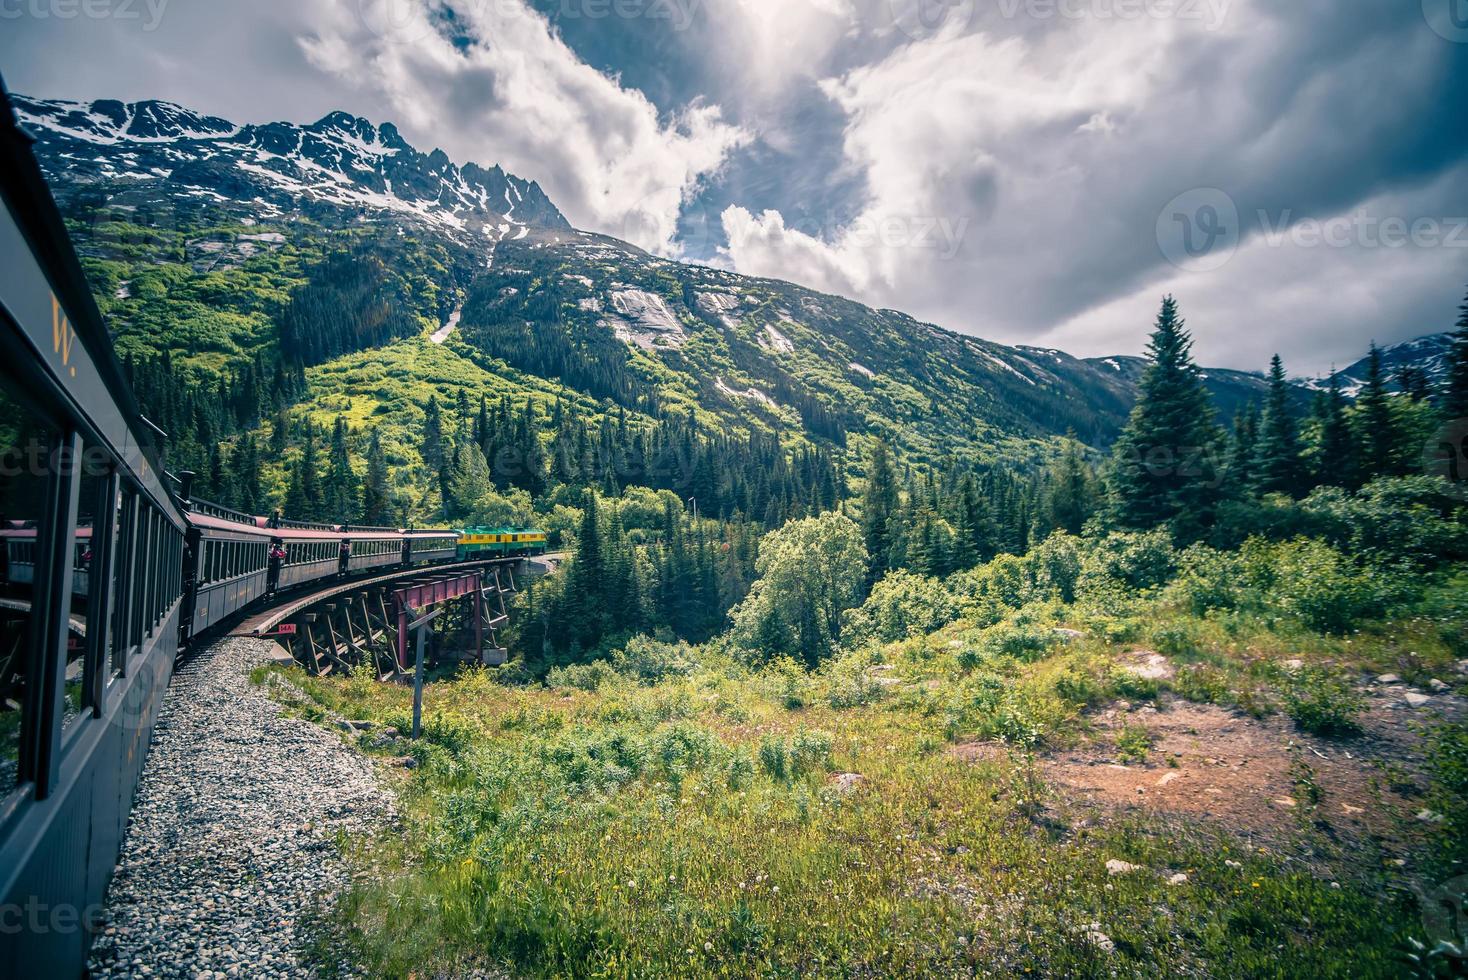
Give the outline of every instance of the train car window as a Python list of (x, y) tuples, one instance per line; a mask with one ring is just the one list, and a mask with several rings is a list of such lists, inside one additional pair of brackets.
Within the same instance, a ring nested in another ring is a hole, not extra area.
[(28, 684), (40, 662), (34, 648), (37, 637), (32, 609), (35, 583), (44, 580), (44, 569), (37, 569), (39, 522), (44, 513), (44, 503), (50, 480), (49, 452), (57, 434), (12, 394), (9, 378), (0, 373), (0, 529), (5, 545), (0, 568), (0, 797), (28, 779), (20, 770), (21, 747), (28, 721), (25, 706)]
[(141, 500), (139, 517), (140, 523), (137, 562), (138, 589), (134, 597), (137, 611), (137, 622), (135, 630), (135, 646), (141, 648), (143, 640), (150, 632), (149, 623), (152, 583), (152, 571), (154, 558), (153, 519), (152, 509), (146, 500)]
[(128, 614), (131, 580), (132, 555), (135, 539), (133, 520), (136, 510), (136, 495), (129, 487), (120, 487), (118, 497), (116, 548), (114, 559), (115, 579), (111, 617), (111, 672), (114, 677), (123, 676), (126, 670), (126, 657), (128, 646)]
[(95, 674), (100, 657), (89, 655), (90, 648), (106, 642), (106, 628), (100, 617), (105, 614), (110, 596), (111, 582), (99, 581), (104, 555), (116, 543), (105, 536), (112, 521), (108, 508), (115, 508), (115, 502), (107, 499), (112, 485), (109, 456), (97, 447), (86, 445), (80, 462), (79, 477), (78, 513), (73, 546), (74, 563), (69, 615), (74, 627), (69, 632), (65, 659), (63, 729), (67, 729), (88, 710), (94, 707)]

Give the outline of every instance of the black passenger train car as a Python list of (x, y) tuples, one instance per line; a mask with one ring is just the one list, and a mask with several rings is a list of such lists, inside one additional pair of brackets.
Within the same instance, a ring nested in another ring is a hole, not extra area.
[(116, 858), (154, 724), (178, 649), (186, 520), (159, 469), (153, 432), (137, 411), (59, 214), (7, 99), (0, 100), (0, 537), (6, 542), (0, 568), (0, 977), (79, 976)]

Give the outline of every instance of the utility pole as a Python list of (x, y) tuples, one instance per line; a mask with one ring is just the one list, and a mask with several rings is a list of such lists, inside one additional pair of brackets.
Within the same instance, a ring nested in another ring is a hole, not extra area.
[(422, 701), (425, 669), (425, 647), (429, 625), (443, 613), (442, 607), (411, 622), (407, 628), (416, 633), (416, 650), (412, 725), (411, 738), (415, 740), (421, 736)]

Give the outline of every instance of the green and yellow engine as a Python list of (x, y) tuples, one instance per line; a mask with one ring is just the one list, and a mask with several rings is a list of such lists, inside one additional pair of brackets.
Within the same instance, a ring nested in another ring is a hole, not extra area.
[(545, 531), (533, 529), (492, 528), (474, 527), (461, 530), (458, 542), (458, 557), (462, 562), (486, 558), (533, 556), (546, 554), (547, 538)]

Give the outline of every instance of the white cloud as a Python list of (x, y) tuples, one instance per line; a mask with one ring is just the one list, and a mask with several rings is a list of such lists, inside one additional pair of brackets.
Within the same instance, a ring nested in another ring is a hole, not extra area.
[(512, 172), (537, 180), (576, 226), (623, 237), (650, 249), (670, 252), (679, 208), (701, 180), (720, 168), (730, 150), (748, 139), (748, 134), (724, 121), (717, 106), (693, 104), (662, 118), (648, 98), (584, 64), (539, 15), (519, 0), (463, 4), (452, 27), (471, 43), (456, 45), (430, 21), (424, 5), (371, 0), (334, 0), (323, 5), (317, 25), (300, 43), (311, 64), (349, 84), (378, 92), (410, 141), (442, 146), (456, 159), (499, 163)]
[[(1362, 349), (1372, 334), (1419, 332), (1416, 288), (1431, 282), (1462, 288), (1442, 254), (1416, 264), (1399, 254), (1354, 255), (1327, 248), (1285, 261), (1275, 248), (1255, 257), (1251, 240), (1234, 262), (1207, 276), (1177, 277), (1158, 249), (1157, 221), (1166, 202), (1192, 188), (1225, 187), (1244, 212), (1328, 216), (1435, 173), (1421, 153), (1405, 168), (1398, 148), (1414, 135), (1406, 105), (1429, 115), (1449, 53), (1408, 13), (1379, 16), (1358, 28), (1319, 16), (1327, 3), (1305, 0), (1305, 10), (1236, 0), (1223, 22), (1175, 17), (1010, 19), (986, 7), (970, 33), (948, 30), (891, 48), (875, 61), (836, 73), (821, 88), (845, 117), (843, 160), (866, 187), (853, 221), (790, 232), (790, 215), (726, 211), (727, 257), (738, 271), (780, 275), (997, 340), (1052, 343), (1086, 355), (1138, 348), (1163, 290), (1173, 287), (1197, 319), (1230, 317), (1231, 341), (1200, 349), (1224, 364), (1253, 367), (1278, 343), (1270, 331), (1274, 316), (1317, 338), (1339, 327), (1330, 357)], [(852, 226), (920, 228), (947, 218), (963, 232), (957, 250), (919, 244), (921, 235), (852, 235)], [(1454, 195), (1440, 180), (1431, 192), (1388, 214), (1449, 217)], [(1320, 342), (1294, 342), (1300, 360), (1325, 358)]]

